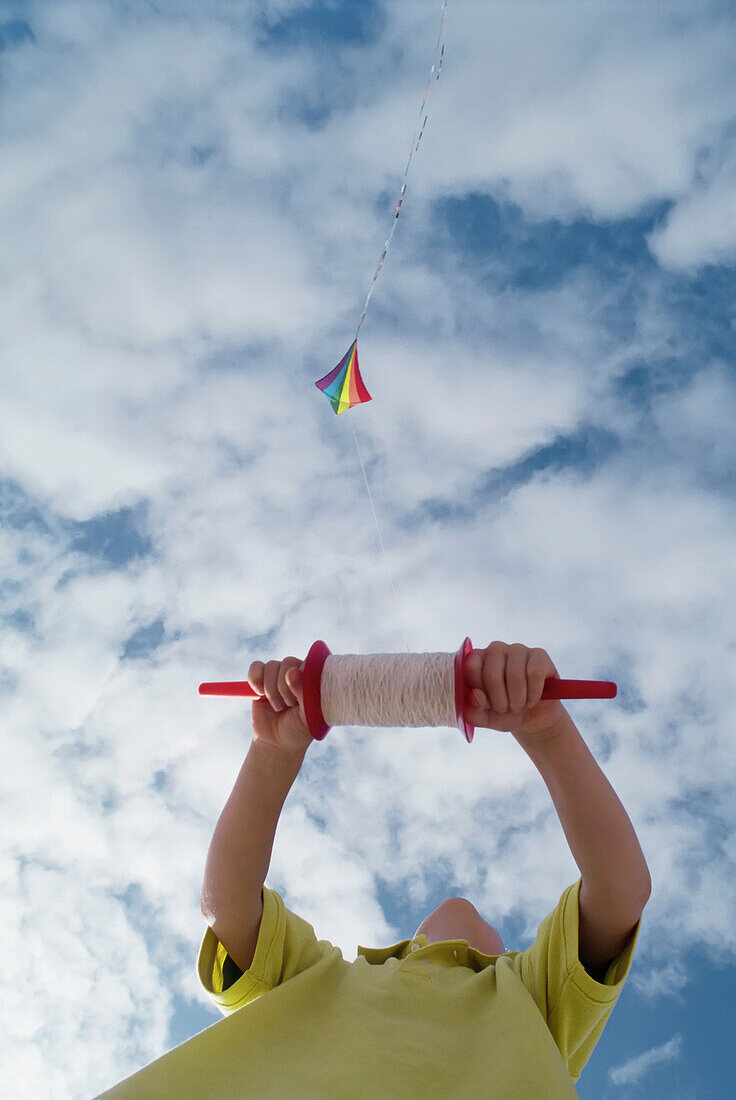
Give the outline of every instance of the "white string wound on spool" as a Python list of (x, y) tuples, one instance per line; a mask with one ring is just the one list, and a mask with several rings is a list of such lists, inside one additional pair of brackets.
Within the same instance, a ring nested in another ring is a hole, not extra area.
[(454, 655), (450, 653), (418, 654), (334, 655), (328, 657), (322, 670), (321, 689), (322, 711), (327, 724), (331, 726), (356, 725), (374, 727), (452, 727), (456, 724), (454, 689)]
[(470, 744), (474, 735), (474, 728), (464, 717), (466, 687), (463, 672), (464, 661), (472, 651), (472, 642), (466, 638), (457, 653), (353, 655), (332, 656), (324, 641), (314, 642), (304, 664), (304, 708), (308, 726), (313, 739), (323, 740), (332, 725), (353, 725), (414, 727), (421, 726), (457, 726)]

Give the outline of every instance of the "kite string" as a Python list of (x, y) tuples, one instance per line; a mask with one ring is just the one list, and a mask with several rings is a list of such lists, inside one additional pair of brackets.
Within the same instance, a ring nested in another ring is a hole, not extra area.
[[(436, 73), (435, 81), (439, 80), (442, 69), (445, 48), (444, 35), (444, 23), (447, 0), (442, 0), (441, 19), (435, 53), (435, 59), (439, 50), (439, 60), (435, 60), (432, 65), (420, 108), (418, 121), (412, 141), (409, 157), (405, 170), (401, 189), (390, 233), (384, 245), (365, 303), (363, 312), (356, 330), (356, 341), (363, 323), (378, 276), (386, 259), (397, 224), (406, 190), (408, 173), (414, 153), (418, 149), (428, 117), (425, 113), (425, 109), (432, 81), (432, 76)], [(422, 114), (424, 118), (422, 123)]]
[[(384, 562), (387, 568), (394, 598), (394, 603), (399, 623), (403, 621), (399, 613), (399, 604), (396, 589), (393, 578), (393, 572), (390, 566), (376, 511), (365, 468), (362, 458), (352, 417), (348, 417), (350, 423), (357, 452), (364, 478), (365, 484), (369, 499), (375, 524), (384, 558)], [(411, 648), (405, 635), (404, 637), (404, 643), (406, 651), (410, 652)]]

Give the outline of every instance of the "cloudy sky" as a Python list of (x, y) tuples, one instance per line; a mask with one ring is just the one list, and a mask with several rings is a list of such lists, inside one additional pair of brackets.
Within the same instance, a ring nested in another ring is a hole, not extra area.
[[(479, 648), (496, 639), (546, 648), (563, 676), (617, 680), (616, 701), (569, 703), (570, 712), (633, 819), (654, 880), (630, 980), (578, 1088), (588, 1100), (725, 1095), (730, 1055), (726, 1030), (736, 972), (734, 476), (736, 472), (736, 8), (722, 1), (449, 0), (444, 63), (394, 239), (360, 336), (361, 371), (374, 401), (338, 418), (314, 384), (349, 347), (391, 221), (437, 36), (440, 0), (6, 0), (0, 25), (0, 387), (0, 666), (2, 915), (6, 941), (0, 1041), (3, 1093), (17, 1097), (88, 1098), (219, 1019), (196, 982), (195, 961), (204, 926), (198, 902), (209, 839), (251, 740), (248, 704), (197, 696), (200, 680), (244, 677), (252, 660), (304, 655), (317, 637), (337, 653), (454, 651), (467, 634)], [(281, 818), (268, 884), (346, 956), (412, 935), (423, 916), (448, 895), (466, 895), (519, 951), (578, 873), (543, 781), (513, 738), (481, 730), (470, 747), (456, 730), (375, 730), (337, 729), (311, 749)], [(387, 551), (382, 553), (351, 429), (355, 429)]]

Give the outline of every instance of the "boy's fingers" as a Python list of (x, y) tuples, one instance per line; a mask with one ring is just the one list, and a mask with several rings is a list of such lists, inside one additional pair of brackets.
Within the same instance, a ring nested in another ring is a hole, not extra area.
[(251, 665), (248, 674), (247, 680), (251, 687), (260, 694), (263, 694), (263, 686), (264, 664), (260, 661), (254, 661)]
[(281, 663), (274, 660), (267, 663), (265, 667), (264, 676), (264, 690), (266, 697), (274, 710), (279, 711), (283, 710), (284, 704), (279, 691), (278, 681)]
[(303, 673), (300, 667), (294, 667), (289, 669), (287, 676), (287, 683), (300, 701), (303, 693)]
[[(510, 726), (521, 720), (507, 713), (497, 713), (488, 704), (488, 700), (484, 693), (478, 694), (477, 689), (469, 693), (464, 711), (466, 719), (474, 726), (478, 728), (486, 728), (498, 731), (508, 731)], [(483, 696), (484, 702), (478, 705), (479, 696)]]
[(509, 707), (504, 678), (504, 672), (506, 663), (505, 646), (501, 643), (492, 643), (485, 652), (482, 671), (484, 687), (492, 709), (497, 713), (505, 713)]
[(545, 680), (553, 673), (553, 665), (546, 651), (537, 648), (531, 650), (527, 667), (528, 691), (528, 707), (534, 707), (539, 703), (544, 689)]
[(506, 669), (506, 683), (510, 710), (517, 714), (521, 713), (527, 703), (527, 672), (528, 648), (521, 645), (512, 645), (509, 649), (507, 656)]
[(560, 675), (548, 653), (541, 648), (531, 649), (520, 644), (509, 645), (496, 640), (484, 650), (474, 650), (465, 661), (467, 691), (466, 702), (466, 714), (471, 723), (498, 729), (498, 722), (514, 724), (517, 720), (510, 714), (517, 716), (540, 703), (546, 679)]
[(299, 659), (292, 657), (288, 657), (281, 662), (278, 679), (278, 687), (280, 695), (287, 706), (297, 706), (299, 701), (289, 683), (289, 673), (300, 664)]
[[(248, 682), (254, 690), (268, 701), (273, 710), (280, 712), (286, 707), (293, 707), (300, 704), (303, 662), (295, 657), (288, 657), (281, 661), (271, 661), (266, 664), (258, 660), (251, 664), (248, 675)], [(298, 678), (293, 686), (290, 681), (290, 675), (295, 669), (298, 674)]]

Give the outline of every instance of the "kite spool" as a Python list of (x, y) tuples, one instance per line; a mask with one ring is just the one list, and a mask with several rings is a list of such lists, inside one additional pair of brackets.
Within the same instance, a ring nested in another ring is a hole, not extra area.
[[(456, 653), (355, 655), (333, 656), (324, 641), (316, 641), (311, 647), (304, 664), (303, 695), (305, 716), (311, 736), (316, 740), (323, 740), (333, 725), (360, 725), (392, 727), (457, 726), (470, 744), (476, 728), (465, 718), (467, 688), (464, 677), (464, 663), (474, 647), (467, 637)], [(545, 682), (542, 699), (586, 698), (614, 698), (617, 685), (608, 682), (563, 680), (549, 677)], [(220, 683), (202, 683), (199, 693), (260, 698), (247, 681)]]

